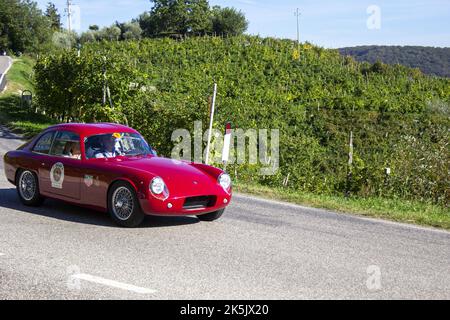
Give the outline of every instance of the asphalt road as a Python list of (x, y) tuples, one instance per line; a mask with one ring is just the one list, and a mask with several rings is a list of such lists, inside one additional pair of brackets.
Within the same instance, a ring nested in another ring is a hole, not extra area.
[[(406, 299), (427, 299), (450, 298), (450, 233), (436, 230), (358, 217), (237, 195), (221, 220), (213, 223), (203, 223), (192, 217), (180, 218), (148, 217), (142, 227), (137, 229), (121, 229), (112, 224), (107, 215), (49, 200), (41, 208), (28, 208), (19, 203), (15, 190), (5, 179), (2, 173), (0, 180), (0, 299), (297, 299)], [(22, 142), (3, 129), (0, 134), (0, 156)]]

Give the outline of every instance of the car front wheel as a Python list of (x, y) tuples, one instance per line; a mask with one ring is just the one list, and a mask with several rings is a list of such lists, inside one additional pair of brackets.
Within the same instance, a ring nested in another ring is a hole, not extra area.
[(36, 175), (32, 172), (28, 170), (23, 170), (18, 173), (16, 183), (16, 187), (19, 198), (22, 203), (28, 206), (37, 206), (41, 205), (44, 199), (40, 194), (38, 180)]
[(131, 228), (139, 226), (143, 222), (145, 215), (141, 209), (134, 189), (126, 182), (116, 182), (111, 188), (108, 194), (108, 211), (112, 219), (120, 226)]
[(201, 215), (199, 215), (197, 216), (199, 220), (203, 221), (207, 221), (209, 222), (214, 221), (220, 218), (223, 214), (225, 210), (226, 209), (222, 209), (214, 212)]

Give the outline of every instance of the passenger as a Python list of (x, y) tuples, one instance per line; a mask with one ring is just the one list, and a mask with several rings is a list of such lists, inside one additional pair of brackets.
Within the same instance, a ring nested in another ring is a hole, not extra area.
[(80, 146), (78, 142), (74, 142), (72, 148), (70, 152), (70, 157), (74, 159), (81, 159), (81, 153)]
[(81, 154), (80, 147), (78, 142), (67, 142), (66, 146), (65, 146), (63, 154), (66, 157), (74, 159), (81, 159)]

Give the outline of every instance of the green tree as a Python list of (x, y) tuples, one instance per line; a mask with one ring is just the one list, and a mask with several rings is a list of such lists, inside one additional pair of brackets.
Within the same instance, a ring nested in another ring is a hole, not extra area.
[(4, 1), (0, 1), (0, 49), (5, 49), (11, 47), (11, 43), (9, 35), (14, 26), (12, 25), (13, 7), (10, 5), (15, 2), (6, 0)]
[(137, 40), (141, 38), (143, 32), (138, 22), (131, 22), (123, 24), (122, 37), (125, 40)]
[(74, 32), (70, 32), (70, 33), (66, 30), (62, 31), (58, 31), (53, 34), (52, 40), (53, 44), (56, 48), (65, 49), (69, 49), (74, 48), (78, 41), (78, 35)]
[(0, 3), (0, 46), (13, 51), (39, 51), (39, 49), (50, 41), (52, 33), (50, 21), (37, 6), (36, 2), (28, 0), (2, 0)]
[(86, 32), (83, 32), (80, 37), (80, 43), (85, 44), (83, 43), (91, 42), (95, 42), (97, 40), (96, 33), (96, 32), (90, 30)]
[(215, 34), (224, 35), (241, 35), (247, 30), (248, 26), (248, 22), (242, 12), (237, 10), (234, 8), (225, 7), (227, 8), (222, 8), (218, 6), (214, 6), (212, 10), (212, 30)]
[(142, 35), (145, 37), (152, 37), (156, 35), (156, 17), (149, 12), (145, 11), (147, 12), (142, 13), (135, 21), (139, 24), (142, 30)]
[(56, 31), (62, 30), (61, 29), (61, 17), (54, 3), (49, 2), (45, 13), (46, 17), (50, 20), (51, 24), (51, 28)]
[(99, 31), (97, 33), (97, 39), (100, 40), (116, 41), (120, 39), (121, 33), (121, 29), (115, 25), (111, 25), (113, 26), (103, 28)]
[(165, 34), (203, 34), (211, 30), (210, 8), (207, 0), (152, 0), (154, 5), (150, 12), (146, 12), (139, 17), (138, 21), (145, 35), (150, 37)]
[(142, 34), (142, 30), (138, 22), (135, 21), (123, 23), (116, 21), (115, 25), (121, 30), (120, 40), (138, 40), (141, 38)]
[(188, 13), (188, 19), (187, 24), (185, 27), (189, 33), (197, 33), (204, 34), (211, 30), (212, 24), (211, 26), (210, 13), (210, 9), (209, 4), (207, 0), (193, 0), (187, 1)]

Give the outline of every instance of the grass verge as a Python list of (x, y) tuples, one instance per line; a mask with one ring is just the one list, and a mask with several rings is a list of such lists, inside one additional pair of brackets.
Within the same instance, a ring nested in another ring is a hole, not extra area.
[(373, 198), (346, 198), (342, 196), (318, 195), (285, 189), (238, 183), (234, 186), (234, 190), (239, 192), (293, 203), (318, 208), (327, 209), (339, 212), (346, 213), (375, 218), (380, 218), (392, 221), (401, 222), (433, 227), (450, 230), (450, 209), (434, 204), (415, 201), (410, 201), (402, 199)]
[(5, 91), (0, 94), (0, 123), (7, 126), (14, 132), (23, 134), (25, 138), (30, 138), (55, 122), (44, 115), (36, 114), (32, 108), (22, 106), (21, 101), (21, 95), (22, 91), (27, 90), (33, 91), (33, 69), (34, 61), (29, 57), (24, 56), (13, 60), (15, 61), (6, 76), (7, 80), (7, 87)]

